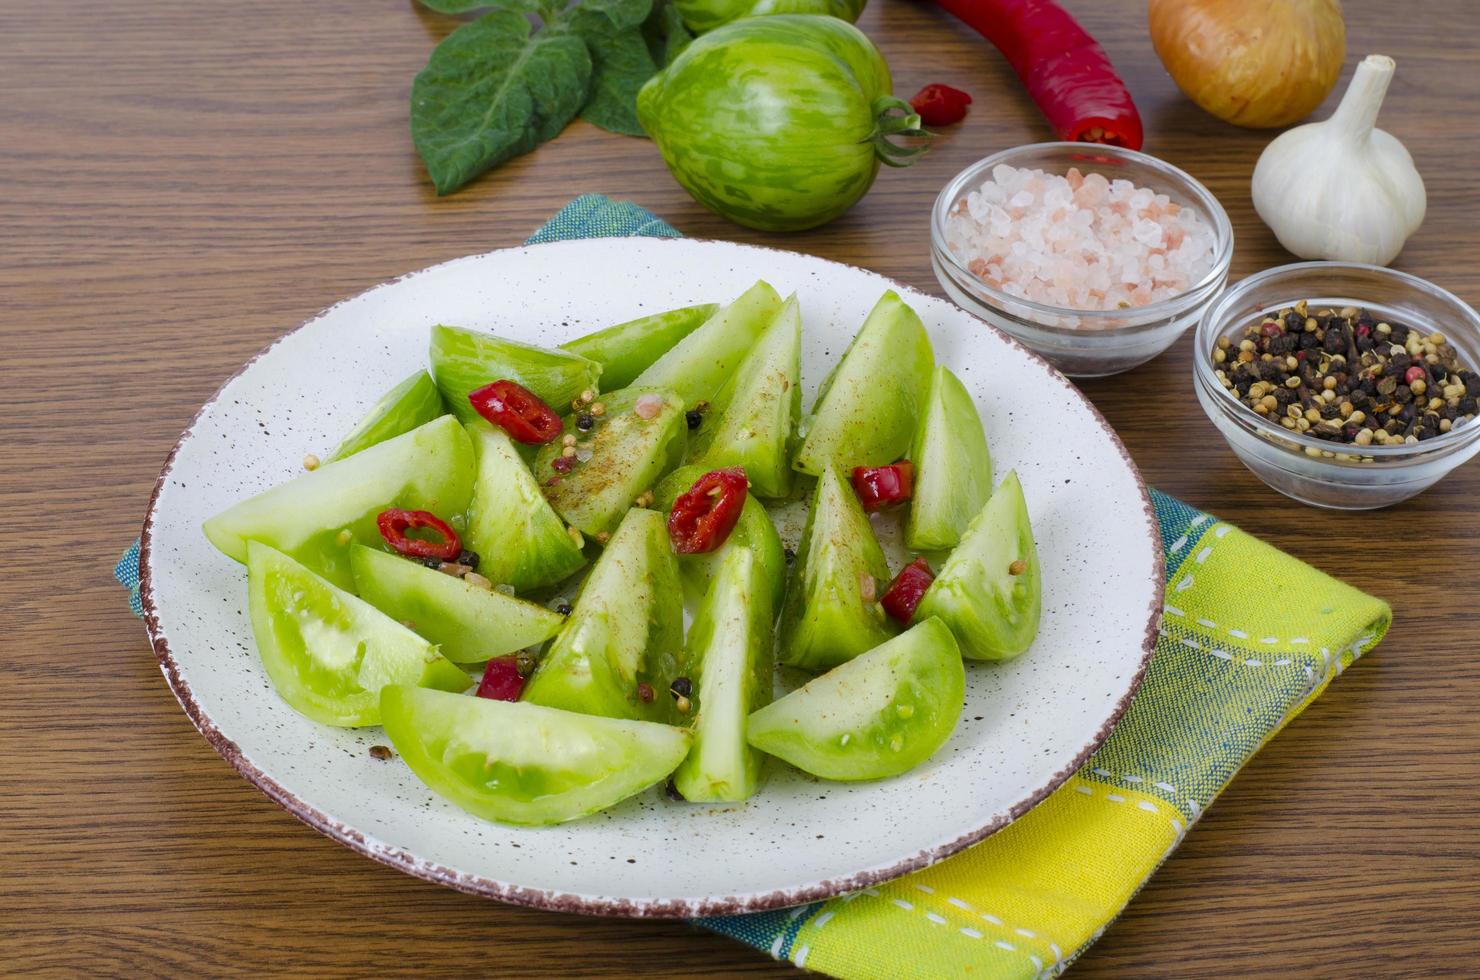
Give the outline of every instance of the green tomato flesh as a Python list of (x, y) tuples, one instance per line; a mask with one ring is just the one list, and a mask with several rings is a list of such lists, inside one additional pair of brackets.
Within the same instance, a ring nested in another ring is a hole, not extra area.
[(800, 388), (802, 323), (798, 301), (792, 295), (740, 366), (724, 397), (722, 412), (699, 431), (691, 455), (697, 465), (708, 471), (735, 465), (744, 467), (754, 495), (776, 499), (790, 494), (792, 479), (790, 460), (794, 435), (800, 412)]
[(853, 23), (857, 20), (867, 0), (675, 0), (675, 5), (687, 27), (698, 35), (729, 22), (743, 18), (781, 14), (813, 14), (830, 16)]
[(762, 758), (746, 741), (748, 715), (771, 701), (773, 690), (773, 624), (769, 585), (763, 581), (753, 552), (744, 547), (728, 551), (697, 614), (686, 644), (684, 668), (693, 683), (694, 743), (687, 757), (675, 772), (675, 787), (689, 801), (742, 801), (757, 789)]
[(700, 304), (642, 317), (601, 330), (561, 345), (562, 349), (581, 355), (601, 365), (600, 382), (604, 390), (618, 390), (632, 385), (643, 371), (713, 316), (719, 308), (718, 304)]
[(871, 138), (876, 131), (876, 100), (892, 91), (888, 65), (867, 37), (851, 24), (833, 17), (783, 14), (737, 20), (702, 35), (639, 91), (637, 102), (638, 119), (654, 140), (676, 180), (703, 205), (736, 222), (763, 230), (784, 231), (811, 228), (838, 217), (870, 188), (880, 164)]
[(487, 588), (481, 588), (397, 555), (355, 544), (351, 552), (351, 565), (359, 596), (374, 607), (440, 647), (441, 653), (454, 663), (478, 663), (540, 643), (554, 635), (564, 624), (564, 617), (546, 608)]
[(417, 428), (447, 413), (437, 386), (428, 373), (423, 370), (402, 381), (385, 394), (357, 425), (329, 458), (329, 462), (344, 458)]
[(520, 593), (561, 582), (587, 563), (585, 555), (543, 493), (506, 432), (478, 418), (466, 425), (475, 453), (477, 467), (465, 538), (467, 546), (480, 555), (479, 573), (496, 584), (508, 584)]
[(832, 668), (886, 641), (895, 630), (877, 603), (877, 596), (890, 578), (886, 561), (868, 518), (850, 487), (835, 468), (827, 468), (818, 482), (787, 592), (781, 618), (778, 658), (782, 663), (816, 671)]
[[(592, 453), (586, 462), (576, 461), (567, 473), (559, 473), (553, 463), (563, 452), (562, 438), (541, 447), (536, 457), (535, 471), (539, 486), (544, 488), (547, 499), (564, 520), (589, 536), (613, 531), (638, 496), (655, 486), (664, 474), (681, 464), (686, 448), (687, 428), (682, 400), (672, 392), (660, 389), (631, 388), (601, 397), (604, 411), (589, 434), (577, 428), (574, 414), (565, 419), (564, 434), (576, 436), (579, 447)], [(635, 412), (636, 403), (647, 394), (661, 399), (653, 418), (643, 418)]]
[(951, 632), (939, 619), (928, 618), (906, 632), (832, 670), (749, 716), (748, 737), (752, 745), (818, 777), (835, 780), (863, 780), (884, 778), (908, 771), (932, 756), (949, 739), (964, 706), (964, 672), (962, 658)]
[(467, 674), (439, 654), (435, 647), (403, 625), (268, 545), (252, 540), (247, 545), (249, 610), (259, 655), (277, 692), (291, 707), (316, 722), (339, 727), (369, 726), (380, 723), (379, 690), (389, 684), (408, 684), (461, 692), (471, 684)]
[(913, 495), (906, 527), (906, 545), (916, 551), (934, 551), (955, 548), (971, 519), (980, 511), (992, 492), (993, 467), (983, 425), (972, 397), (956, 376), (943, 366), (936, 365), (930, 391), (910, 455), (914, 469)]
[(392, 744), (415, 774), (436, 793), (470, 813), (487, 820), (524, 825), (544, 825), (564, 822), (605, 809), (665, 779), (685, 756), (691, 740), (686, 730), (653, 723), (593, 717), (522, 702), (506, 702), (392, 685), (381, 696), (383, 724)]
[[(1016, 472), (1009, 472), (969, 527), (917, 607), (915, 621), (938, 616), (955, 634), (964, 657), (981, 660), (1006, 660), (1025, 652), (1037, 634), (1041, 615), (1041, 585), (1039, 564), (1027, 508)], [(1022, 562), (1020, 574), (1012, 574), (1013, 563)]]
[(472, 447), (462, 427), (450, 416), (445, 416), (341, 460), (329, 463), (239, 503), (207, 520), (202, 529), (209, 540), (231, 559), (246, 562), (248, 539), (264, 542), (302, 562), (342, 588), (352, 588), (348, 543), (340, 540), (341, 531), (349, 531), (351, 540), (374, 545), (381, 541), (375, 518), (387, 507), (429, 511), (448, 521), (466, 510), (472, 488)]
[(781, 299), (768, 283), (758, 282), (734, 301), (722, 308), (639, 375), (632, 386), (662, 388), (673, 392), (688, 409), (704, 401), (713, 401), (774, 319), (781, 306)]
[[(770, 515), (758, 499), (748, 495), (739, 519), (724, 543), (712, 552), (677, 556), (686, 595), (699, 603), (708, 592), (715, 574), (729, 552), (738, 548), (748, 549), (755, 554), (757, 574), (769, 590), (772, 610), (780, 608), (786, 580), (786, 564), (784, 547)], [(677, 497), (690, 489), (695, 482), (709, 470), (691, 465), (673, 471), (656, 488), (654, 506), (665, 513), (670, 512)]]
[(589, 575), (569, 617), (525, 687), (522, 698), (532, 703), (606, 717), (663, 720), (671, 710), (672, 699), (665, 696), (644, 703), (638, 696), (638, 683), (646, 683), (661, 696), (678, 673), (678, 656), (683, 644), (683, 600), (677, 565), (669, 545), (665, 522), (659, 512), (635, 508), (629, 510)]
[(889, 465), (910, 452), (919, 413), (929, 390), (934, 359), (929, 338), (917, 314), (891, 289), (879, 299), (841, 359), (824, 381), (809, 419), (804, 422), (805, 434), (793, 464), (800, 471), (817, 476), (829, 465), (846, 468)]
[(468, 400), (469, 393), (498, 380), (512, 380), (529, 390), (557, 412), (563, 411), (585, 390), (597, 388), (602, 366), (573, 352), (538, 347), (455, 326), (438, 325), (431, 328), (429, 356), (432, 374), (449, 409), (465, 422), (479, 417)]

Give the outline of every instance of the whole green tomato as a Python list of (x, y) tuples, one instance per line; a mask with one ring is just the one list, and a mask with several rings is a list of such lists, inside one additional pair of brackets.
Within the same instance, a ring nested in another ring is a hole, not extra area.
[(889, 68), (879, 52), (861, 31), (844, 21), (828, 16), (782, 14), (734, 21), (699, 37), (638, 92), (637, 109), (641, 124), (653, 138), (673, 175), (701, 204), (738, 223), (763, 230), (787, 231), (811, 228), (838, 217), (870, 188), (880, 162), (902, 166), (924, 149), (895, 146), (889, 136), (919, 134), (919, 119), (905, 101), (892, 96)]
[(687, 26), (695, 33), (702, 33), (740, 18), (780, 14), (815, 14), (832, 16), (852, 23), (856, 21), (868, 0), (675, 0), (675, 5)]

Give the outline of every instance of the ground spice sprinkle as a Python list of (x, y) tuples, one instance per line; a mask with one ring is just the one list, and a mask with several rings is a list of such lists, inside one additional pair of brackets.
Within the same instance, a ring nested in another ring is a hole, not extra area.
[(1380, 318), (1358, 307), (1312, 309), (1304, 300), (1248, 326), (1241, 338), (1220, 337), (1211, 354), (1216, 376), (1244, 405), (1287, 429), (1327, 441), (1358, 446), (1414, 444), (1452, 430), (1476, 417), (1480, 378), (1441, 333), (1428, 333)]

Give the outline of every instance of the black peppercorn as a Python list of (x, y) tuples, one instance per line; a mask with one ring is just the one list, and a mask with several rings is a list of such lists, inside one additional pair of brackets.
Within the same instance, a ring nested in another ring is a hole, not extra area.
[(568, 602), (563, 600), (556, 605), (555, 610), (557, 613), (563, 616), (568, 616), (572, 613), (573, 609), (572, 605)]
[(696, 430), (701, 426), (703, 419), (703, 414), (696, 410), (688, 410), (685, 415), (688, 428), (691, 430)]
[(575, 422), (576, 427), (582, 431), (589, 431), (595, 426), (595, 417), (588, 412), (583, 412), (577, 415)]
[(480, 558), (476, 552), (467, 549), (463, 549), (456, 560), (458, 564), (466, 565), (473, 570), (478, 570)]
[(692, 692), (692, 683), (688, 677), (679, 677), (674, 679), (670, 686), (670, 694), (676, 699), (681, 697), (686, 698), (691, 696)]

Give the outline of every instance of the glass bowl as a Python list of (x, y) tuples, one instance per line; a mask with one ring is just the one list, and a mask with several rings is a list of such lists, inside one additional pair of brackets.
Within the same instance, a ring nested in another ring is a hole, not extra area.
[[(1233, 250), (1233, 232), (1228, 216), (1214, 196), (1200, 183), (1181, 170), (1142, 152), (1074, 141), (1024, 145), (992, 155), (963, 170), (941, 191), (932, 210), (932, 269), (947, 295), (959, 306), (1003, 330), (1046, 358), (1065, 374), (1077, 377), (1099, 377), (1123, 372), (1144, 363), (1167, 349), (1186, 330), (1198, 322), (1207, 304), (1223, 291)], [(1193, 209), (1214, 231), (1213, 266), (1197, 284), (1181, 295), (1140, 307), (1102, 311), (1086, 311), (1046, 305), (1010, 295), (978, 279), (946, 244), (945, 220), (959, 201), (978, 188), (1000, 164), (1064, 175), (1072, 166), (1113, 179), (1122, 178), (1165, 195), (1181, 207)]]
[(1480, 316), (1460, 298), (1420, 278), (1378, 266), (1332, 262), (1307, 262), (1273, 268), (1240, 281), (1207, 310), (1196, 332), (1194, 350), (1194, 388), (1203, 409), (1241, 461), (1268, 486), (1292, 498), (1319, 507), (1348, 510), (1374, 509), (1394, 504), (1418, 494), (1480, 451), (1480, 419), (1474, 419), (1440, 435), (1413, 444), (1356, 446), (1326, 441), (1286, 429), (1245, 406), (1218, 380), (1211, 354), (1220, 337), (1228, 336), (1236, 345), (1245, 327), (1278, 310), (1305, 299), (1311, 308), (1361, 306), (1373, 314), (1429, 333), (1442, 332), (1467, 367), (1480, 366)]

